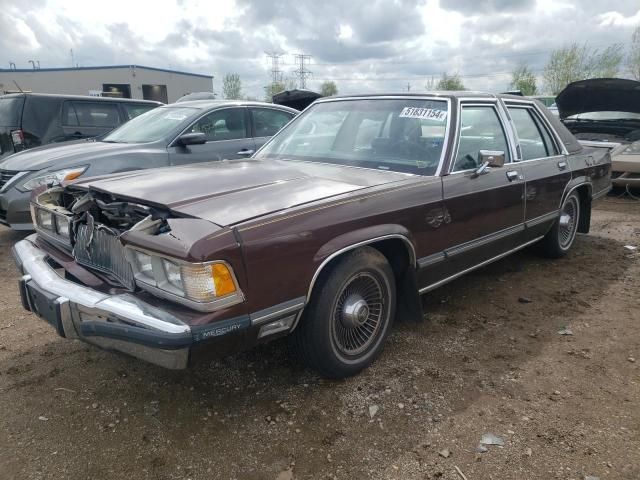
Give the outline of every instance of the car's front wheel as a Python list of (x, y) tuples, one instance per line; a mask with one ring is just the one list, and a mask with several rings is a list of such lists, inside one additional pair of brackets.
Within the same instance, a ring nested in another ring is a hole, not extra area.
[(299, 325), (290, 338), (293, 349), (307, 366), (315, 369), (325, 376), (333, 378), (343, 378), (356, 374), (371, 364), (381, 351), (395, 315), (396, 290), (393, 272), (385, 257), (372, 247), (364, 247), (344, 254), (321, 275)]
[(568, 251), (574, 242), (577, 231), (580, 218), (580, 199), (577, 192), (572, 192), (564, 200), (559, 216), (554, 225), (542, 240), (540, 245), (543, 254), (548, 257), (553, 258), (562, 258)]

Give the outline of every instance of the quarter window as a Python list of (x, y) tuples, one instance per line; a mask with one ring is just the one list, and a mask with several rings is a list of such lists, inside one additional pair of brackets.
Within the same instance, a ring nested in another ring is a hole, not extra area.
[(453, 171), (459, 171), (479, 168), (478, 157), (481, 150), (502, 151), (505, 155), (505, 162), (510, 162), (510, 154), (506, 135), (496, 110), (493, 106), (463, 106), (461, 114), (461, 123), (458, 150)]
[(187, 131), (193, 133), (200, 132), (205, 134), (208, 141), (214, 141), (240, 139), (246, 137), (245, 113), (244, 109), (221, 109), (213, 112), (205, 116), (192, 125)]
[(273, 109), (252, 109), (253, 120), (255, 132), (255, 137), (267, 137), (272, 136), (276, 133), (290, 121), (293, 115), (289, 113)]
[(516, 130), (519, 141), (522, 156), (522, 160), (528, 160), (542, 158), (554, 155), (555, 151), (553, 143), (548, 133), (544, 127), (540, 125), (530, 109), (526, 108), (509, 108), (512, 120)]
[(114, 127), (120, 124), (117, 104), (84, 102), (65, 102), (63, 109), (62, 117), (64, 126), (105, 127)]

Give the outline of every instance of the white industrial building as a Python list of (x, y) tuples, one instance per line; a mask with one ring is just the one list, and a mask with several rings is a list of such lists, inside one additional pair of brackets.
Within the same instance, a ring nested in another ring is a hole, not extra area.
[(213, 76), (136, 65), (104, 66), (68, 68), (0, 69), (0, 94), (24, 91), (40, 93), (112, 96), (126, 98), (155, 100), (167, 103), (173, 102), (185, 94), (196, 92), (211, 92)]

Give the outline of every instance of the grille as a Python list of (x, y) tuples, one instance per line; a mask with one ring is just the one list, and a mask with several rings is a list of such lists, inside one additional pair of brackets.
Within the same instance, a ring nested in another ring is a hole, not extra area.
[(76, 230), (76, 240), (73, 252), (77, 263), (102, 272), (112, 277), (125, 287), (132, 290), (136, 287), (132, 269), (125, 255), (125, 250), (117, 236), (108, 229), (99, 225), (92, 229), (87, 224), (80, 224)]
[(0, 190), (16, 175), (21, 172), (16, 171), (2, 170), (0, 170)]

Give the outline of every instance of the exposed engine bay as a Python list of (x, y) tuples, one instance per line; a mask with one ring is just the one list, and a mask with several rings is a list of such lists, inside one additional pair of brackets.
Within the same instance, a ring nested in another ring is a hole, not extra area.
[(167, 233), (171, 230), (167, 222), (171, 215), (168, 210), (117, 199), (111, 195), (100, 192), (57, 188), (46, 191), (38, 197), (38, 201), (41, 205), (57, 212), (67, 215), (72, 215), (71, 229), (72, 237), (79, 224), (86, 224), (97, 228), (109, 230), (113, 235), (118, 236), (127, 231), (133, 230), (142, 232), (152, 235)]
[(578, 140), (585, 141), (611, 142), (622, 143), (631, 143), (640, 140), (640, 129), (637, 124), (630, 125), (622, 121), (617, 122), (611, 121), (604, 122), (590, 121), (589, 122), (572, 120), (565, 120), (564, 124), (574, 135)]

